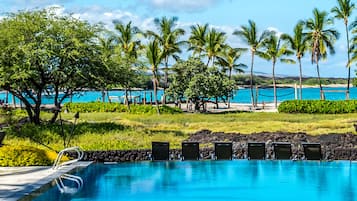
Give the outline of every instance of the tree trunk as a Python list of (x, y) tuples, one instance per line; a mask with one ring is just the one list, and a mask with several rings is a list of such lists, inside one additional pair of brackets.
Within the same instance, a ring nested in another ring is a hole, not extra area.
[(253, 91), (253, 74), (254, 58), (254, 53), (255, 55), (254, 51), (252, 51), (251, 60), (251, 64), (250, 79), (250, 86), (251, 98), (252, 108), (255, 108), (254, 94)]
[[(228, 98), (227, 96), (228, 102), (228, 110), (230, 107), (230, 101), (232, 94), (229, 94)], [(231, 81), (231, 78), (232, 68), (229, 68), (229, 81)]]
[(300, 86), (300, 100), (302, 100), (302, 69), (301, 58), (298, 58), (299, 66), (299, 71), (300, 75), (299, 80), (300, 84), (299, 82)]
[(275, 73), (275, 65), (276, 61), (274, 60), (273, 60), (272, 75), (273, 86), (274, 96), (273, 94), (274, 98), (274, 106), (276, 110), (277, 107), (277, 93), (276, 88)]
[(37, 125), (40, 125), (41, 121), (40, 120), (41, 102), (43, 101), (41, 101), (42, 97), (41, 98), (42, 93), (41, 95), (42, 90), (39, 90), (38, 94), (37, 95), (37, 99), (35, 103), (35, 107), (32, 109), (34, 110), (33, 123)]
[(130, 112), (130, 106), (128, 96), (128, 88), (129, 87), (125, 86), (125, 100), (124, 100), (127, 107), (128, 108), (128, 112)]
[(215, 98), (216, 109), (219, 109), (218, 97)]
[(159, 106), (157, 98), (157, 81), (158, 83), (156, 76), (154, 76), (152, 81), (153, 83), (154, 93), (154, 97), (155, 103), (157, 110), (157, 114), (160, 114)]
[(102, 97), (102, 101), (104, 104), (105, 100), (105, 89), (103, 87), (101, 91)]
[(6, 89), (5, 100), (4, 99), (5, 104), (8, 104), (8, 99), (9, 93)]
[(316, 66), (318, 77), (319, 84), (320, 90), (320, 98), (321, 100), (325, 100), (325, 97), (323, 92), (321, 80), (320, 75), (319, 66), (318, 62), (316, 62)]
[(165, 57), (165, 63), (164, 78), (164, 85), (163, 90), (164, 88), (163, 97), (162, 104), (165, 105), (166, 103), (166, 91), (168, 84), (168, 57)]
[(208, 57), (208, 60), (206, 66), (208, 67), (209, 64), (211, 60), (211, 57)]
[(349, 99), (350, 89), (350, 81), (351, 71), (351, 67), (349, 66), (350, 58), (350, 52), (349, 39), (348, 24), (347, 20), (345, 23), (346, 34), (347, 44), (347, 51), (348, 59), (347, 63), (348, 71), (348, 80), (347, 84), (346, 99)]

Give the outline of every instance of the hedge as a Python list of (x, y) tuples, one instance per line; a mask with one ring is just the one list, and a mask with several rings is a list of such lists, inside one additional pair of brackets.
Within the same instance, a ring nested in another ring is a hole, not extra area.
[[(66, 103), (64, 104), (64, 108), (69, 112), (75, 113), (76, 112), (86, 113), (89, 112), (120, 112), (118, 113), (124, 112), (128, 112), (132, 114), (153, 114), (157, 113), (156, 107), (151, 105), (130, 105), (130, 111), (128, 111), (128, 109), (126, 105), (118, 103), (112, 103), (94, 102), (91, 102), (87, 103)], [(159, 106), (160, 112), (160, 113), (165, 114), (169, 114), (182, 113), (182, 110), (178, 108), (168, 107), (170, 106)]]
[(288, 100), (290, 101), (285, 101), (280, 104), (278, 108), (278, 111), (282, 113), (299, 113), (320, 114), (333, 114), (352, 113), (356, 113), (357, 111), (357, 100), (348, 100), (338, 101), (318, 100)]
[(54, 151), (48, 151), (29, 146), (12, 146), (7, 145), (0, 147), (0, 166), (6, 167), (21, 166), (48, 166), (52, 165), (57, 155)]

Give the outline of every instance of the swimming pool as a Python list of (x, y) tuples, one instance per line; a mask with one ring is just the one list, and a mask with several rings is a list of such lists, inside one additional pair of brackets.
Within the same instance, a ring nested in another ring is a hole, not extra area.
[(92, 201), (123, 200), (127, 201), (134, 200), (156, 201), (161, 200), (169, 201), (174, 200), (193, 200), (198, 201), (203, 200), (207, 201), (212, 200), (267, 201), (280, 200), (299, 201), (303, 200), (308, 201), (351, 201), (357, 199), (357, 163), (351, 163), (347, 161), (323, 162), (309, 161), (257, 161), (236, 160), (232, 161), (182, 161), (123, 163), (112, 165), (94, 164), (83, 170), (74, 173), (84, 179), (84, 186), (77, 194), (71, 195), (61, 194), (55, 186), (32, 200), (39, 201), (57, 200)]

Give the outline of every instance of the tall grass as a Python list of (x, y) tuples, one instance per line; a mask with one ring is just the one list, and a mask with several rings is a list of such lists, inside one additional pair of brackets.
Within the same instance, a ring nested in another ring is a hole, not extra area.
[[(217, 132), (238, 133), (247, 134), (266, 131), (267, 132), (283, 131), (290, 132), (305, 132), (312, 135), (318, 135), (330, 133), (345, 133), (350, 132), (355, 133), (353, 123), (357, 121), (357, 114), (323, 115), (299, 114), (259, 113), (213, 114), (171, 114), (160, 115), (152, 114), (138, 115), (122, 113), (81, 113), (79, 121), (72, 141), (71, 146), (79, 146), (86, 150), (115, 150), (138, 149), (151, 149), (151, 141), (170, 141), (170, 148), (179, 148), (182, 141), (188, 138), (191, 134), (203, 129), (207, 129)], [(39, 137), (45, 139), (42, 142), (56, 150), (61, 150), (63, 146), (58, 126), (43, 126), (40, 128), (30, 129), (25, 132), (16, 134), (9, 134), (4, 141), (5, 144), (14, 145), (21, 144), (23, 145), (36, 144), (28, 139), (30, 132), (36, 132)], [(62, 114), (62, 119), (68, 120), (73, 122), (73, 113)], [(50, 118), (51, 114), (44, 113), (42, 116), (46, 119)], [(66, 132), (71, 129), (71, 125), (67, 125)]]

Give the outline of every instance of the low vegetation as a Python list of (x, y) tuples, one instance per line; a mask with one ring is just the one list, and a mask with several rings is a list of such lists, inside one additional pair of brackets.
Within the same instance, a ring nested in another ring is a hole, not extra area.
[[(65, 140), (71, 139), (68, 146), (79, 146), (86, 150), (108, 150), (151, 149), (151, 141), (169, 141), (172, 148), (179, 148), (182, 141), (188, 138), (192, 134), (200, 130), (207, 129), (216, 132), (237, 133), (248, 134), (260, 132), (274, 132), (278, 131), (295, 132), (305, 132), (312, 135), (318, 135), (330, 133), (343, 133), (354, 132), (353, 124), (356, 120), (356, 114), (331, 114), (327, 115), (315, 114), (295, 114), (273, 113), (242, 113), (220, 114), (161, 114), (163, 115), (149, 114), (142, 115), (123, 113), (81, 113), (77, 124), (73, 133), (71, 134), (74, 124), (73, 117), (73, 113), (62, 114), (62, 119), (69, 120), (64, 122), (63, 127), (63, 132), (59, 123), (38, 125), (31, 124), (27, 124), (19, 128), (15, 127), (8, 131), (4, 141), (5, 145), (31, 145), (40, 148), (48, 147), (57, 151), (63, 149)], [(50, 118), (51, 114), (43, 113), (44, 118)]]
[(18, 166), (34, 166), (32, 165), (41, 166), (47, 166), (51, 165), (56, 158), (57, 155), (55, 151), (46, 150), (30, 146), (10, 145), (6, 146), (4, 146), (0, 148), (0, 166), (5, 166), (9, 167)]
[(288, 101), (285, 101), (280, 104), (279, 109), (278, 107), (279, 112), (286, 113), (298, 113), (319, 114), (335, 114), (352, 113), (356, 113), (357, 111), (357, 101), (355, 100), (343, 101), (334, 101), (308, 100), (292, 100)]
[[(125, 105), (118, 103), (112, 103), (94, 102), (91, 102), (87, 103), (68, 103), (64, 104), (64, 107), (66, 111), (74, 113), (78, 112), (82, 113), (95, 112), (117, 112), (119, 113), (124, 112), (132, 114), (156, 114), (156, 107), (154, 107), (150, 105), (132, 105), (131, 104), (130, 109)], [(169, 114), (182, 113), (182, 110), (164, 105), (163, 106), (159, 106), (160, 112), (160, 113), (165, 114)]]

